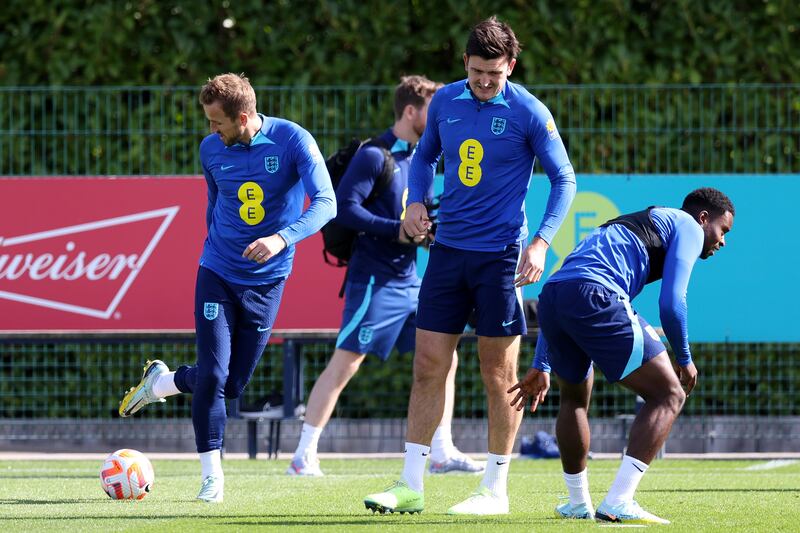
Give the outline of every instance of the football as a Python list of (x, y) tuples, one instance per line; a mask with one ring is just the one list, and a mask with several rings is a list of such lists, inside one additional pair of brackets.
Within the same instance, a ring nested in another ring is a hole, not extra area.
[(124, 500), (142, 500), (151, 490), (154, 479), (154, 471), (152, 465), (145, 455), (135, 450), (129, 449), (121, 449), (112, 453), (105, 459), (100, 472), (101, 485), (106, 494), (113, 499)]

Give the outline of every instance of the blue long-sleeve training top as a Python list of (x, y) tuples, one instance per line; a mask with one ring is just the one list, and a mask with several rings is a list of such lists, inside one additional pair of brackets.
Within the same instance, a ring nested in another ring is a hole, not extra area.
[(535, 235), (550, 243), (568, 211), (575, 194), (575, 174), (552, 116), (546, 106), (520, 85), (507, 81), (502, 91), (488, 102), (479, 102), (470, 91), (466, 79), (448, 85), (436, 92), (429, 107), (427, 126), (415, 153), (410, 170), (408, 203), (421, 202), (430, 187), (439, 157), (444, 156), (444, 184), (436, 239), (443, 244), (460, 249), (480, 251), (499, 251), (511, 244), (528, 238), (524, 201), (529, 186), (534, 163), (537, 158), (549, 179), (551, 187), (544, 216)]
[[(248, 145), (238, 143), (227, 148), (216, 133), (205, 137), (200, 146), (200, 159), (208, 187), (207, 236), (199, 263), (231, 282), (244, 285), (258, 285), (289, 276), (291, 271), (296, 243), (316, 232), (337, 213), (335, 196), (322, 154), (311, 134), (292, 121), (260, 115), (262, 126)], [(257, 239), (278, 233), (286, 242), (288, 247), (262, 265), (241, 256), (247, 246)], [(306, 194), (311, 202), (304, 213), (303, 207)]]
[[(362, 147), (353, 157), (336, 190), (337, 202), (337, 213), (336, 222), (359, 232), (348, 268), (348, 280), (365, 284), (374, 276), (376, 284), (390, 286), (407, 286), (417, 282), (416, 263), (417, 247), (399, 243), (398, 237), (406, 199), (409, 167), (414, 148), (407, 141), (397, 138), (389, 128), (378, 137), (388, 149), (393, 159), (393, 177), (389, 184), (372, 200), (365, 204), (384, 168), (385, 152), (378, 147), (369, 145)], [(427, 191), (426, 200), (430, 199), (432, 191)]]
[[(686, 293), (693, 266), (701, 254), (704, 241), (703, 230), (697, 221), (689, 214), (679, 209), (667, 208), (652, 208), (650, 217), (666, 250), (659, 300), (660, 317), (663, 329), (679, 364), (688, 365), (691, 360), (688, 337)], [(642, 291), (649, 273), (650, 260), (643, 242), (628, 228), (620, 224), (613, 224), (606, 227), (601, 227), (585, 238), (565, 260), (561, 268), (547, 280), (547, 284), (567, 280), (587, 280), (595, 282), (632, 300)], [(533, 363), (536, 368), (545, 368), (540, 360)]]

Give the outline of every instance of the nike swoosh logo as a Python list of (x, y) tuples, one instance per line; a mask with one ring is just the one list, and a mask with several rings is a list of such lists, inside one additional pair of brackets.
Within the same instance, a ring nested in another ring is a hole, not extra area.
[(517, 320), (516, 318), (515, 320), (509, 321), (503, 321), (502, 323), (502, 327), (506, 327), (516, 322)]
[(267, 327), (263, 327), (259, 326), (257, 329), (258, 332), (265, 332), (270, 330), (272, 328)]
[(497, 465), (500, 466), (498, 465), (503, 465), (507, 463), (507, 461), (503, 462), (499, 462), (500, 461), (496, 462)]
[(449, 124), (453, 124), (463, 119), (460, 118), (447, 118), (447, 123)]
[(632, 466), (641, 472), (644, 472), (644, 470), (640, 469), (637, 465), (633, 464), (632, 465)]
[(223, 171), (227, 170), (234, 167), (236, 165), (223, 165), (219, 168)]
[(421, 454), (424, 458), (425, 457), (429, 455), (428, 453), (423, 453)]

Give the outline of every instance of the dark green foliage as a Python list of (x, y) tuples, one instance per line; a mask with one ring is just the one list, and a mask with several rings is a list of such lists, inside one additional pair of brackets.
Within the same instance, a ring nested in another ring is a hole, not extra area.
[(258, 85), (318, 85), (393, 84), (400, 73), (421, 73), (447, 82), (463, 76), (461, 57), (470, 27), (493, 13), (513, 27), (524, 47), (514, 79), (526, 84), (795, 82), (800, 68), (800, 55), (796, 53), (800, 23), (800, 4), (791, 0), (735, 0), (724, 2), (679, 0), (527, 1), (430, 0), (382, 1), (331, 0), (219, 1), (201, 0), (84, 2), (73, 0), (7, 0), (0, 12), (0, 85), (199, 85), (210, 75), (225, 71), (245, 72)]

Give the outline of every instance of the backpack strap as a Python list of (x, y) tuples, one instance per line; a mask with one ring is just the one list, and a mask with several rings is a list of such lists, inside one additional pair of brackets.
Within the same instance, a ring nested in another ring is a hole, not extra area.
[(382, 172), (377, 178), (370, 193), (362, 204), (367, 205), (373, 201), (387, 188), (394, 178), (394, 158), (391, 153), (387, 144), (381, 138), (373, 138), (363, 144), (363, 146), (373, 146), (379, 148), (383, 152), (384, 158), (384, 164)]

